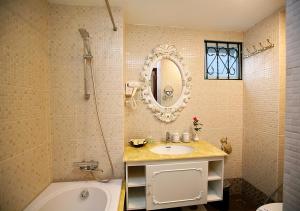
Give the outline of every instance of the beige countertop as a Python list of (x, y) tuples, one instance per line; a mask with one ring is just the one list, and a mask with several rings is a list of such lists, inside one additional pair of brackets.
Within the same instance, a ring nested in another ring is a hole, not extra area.
[[(138, 148), (133, 147), (128, 144), (125, 146), (123, 160), (125, 162), (135, 162), (163, 160), (169, 160), (186, 159), (201, 158), (218, 157), (227, 156), (227, 154), (221, 150), (209, 143), (205, 141), (197, 141), (195, 142), (193, 141), (189, 143), (170, 143), (160, 142), (152, 141), (154, 142), (149, 143), (142, 147)], [(160, 146), (161, 145), (180, 145), (191, 146), (195, 149), (190, 153), (178, 155), (163, 155), (154, 153), (150, 151), (151, 148), (156, 146)]]

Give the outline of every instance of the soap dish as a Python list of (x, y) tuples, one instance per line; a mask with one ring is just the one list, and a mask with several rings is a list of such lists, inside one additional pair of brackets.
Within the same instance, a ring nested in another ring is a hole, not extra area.
[(131, 140), (127, 143), (131, 144), (131, 146), (136, 147), (136, 148), (141, 147), (148, 143), (149, 142), (145, 139), (129, 139)]

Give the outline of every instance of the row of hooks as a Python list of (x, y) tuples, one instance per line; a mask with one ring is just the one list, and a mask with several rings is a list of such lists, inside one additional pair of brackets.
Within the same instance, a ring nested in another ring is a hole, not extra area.
[(267, 39), (266, 38), (267, 45), (263, 45), (260, 41), (259, 44), (259, 48), (257, 49), (255, 45), (252, 45), (253, 50), (252, 51), (248, 48), (246, 48), (246, 51), (249, 53), (242, 58), (247, 58), (262, 52), (269, 49), (274, 47), (274, 44), (269, 41), (271, 40)]

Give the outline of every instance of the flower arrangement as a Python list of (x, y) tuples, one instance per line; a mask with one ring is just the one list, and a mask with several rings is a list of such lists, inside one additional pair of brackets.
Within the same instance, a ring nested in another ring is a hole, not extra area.
[(202, 129), (203, 124), (201, 123), (200, 122), (198, 117), (194, 116), (193, 118), (193, 122), (194, 130), (193, 139), (194, 141), (198, 141), (199, 139), (197, 132), (200, 132)]
[(194, 129), (196, 132), (201, 131), (203, 124), (201, 123), (200, 122), (198, 117), (194, 116), (193, 119), (193, 123)]

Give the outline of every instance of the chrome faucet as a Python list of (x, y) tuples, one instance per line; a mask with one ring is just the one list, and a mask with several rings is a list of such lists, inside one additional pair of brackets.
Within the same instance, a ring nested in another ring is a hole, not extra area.
[(167, 131), (166, 134), (166, 143), (171, 142), (171, 136), (170, 132)]
[(83, 171), (90, 172), (95, 171), (99, 171), (103, 172), (103, 170), (102, 169), (98, 169), (98, 161), (94, 161), (93, 160), (89, 161), (75, 162), (73, 164), (74, 166), (79, 167), (80, 170)]

